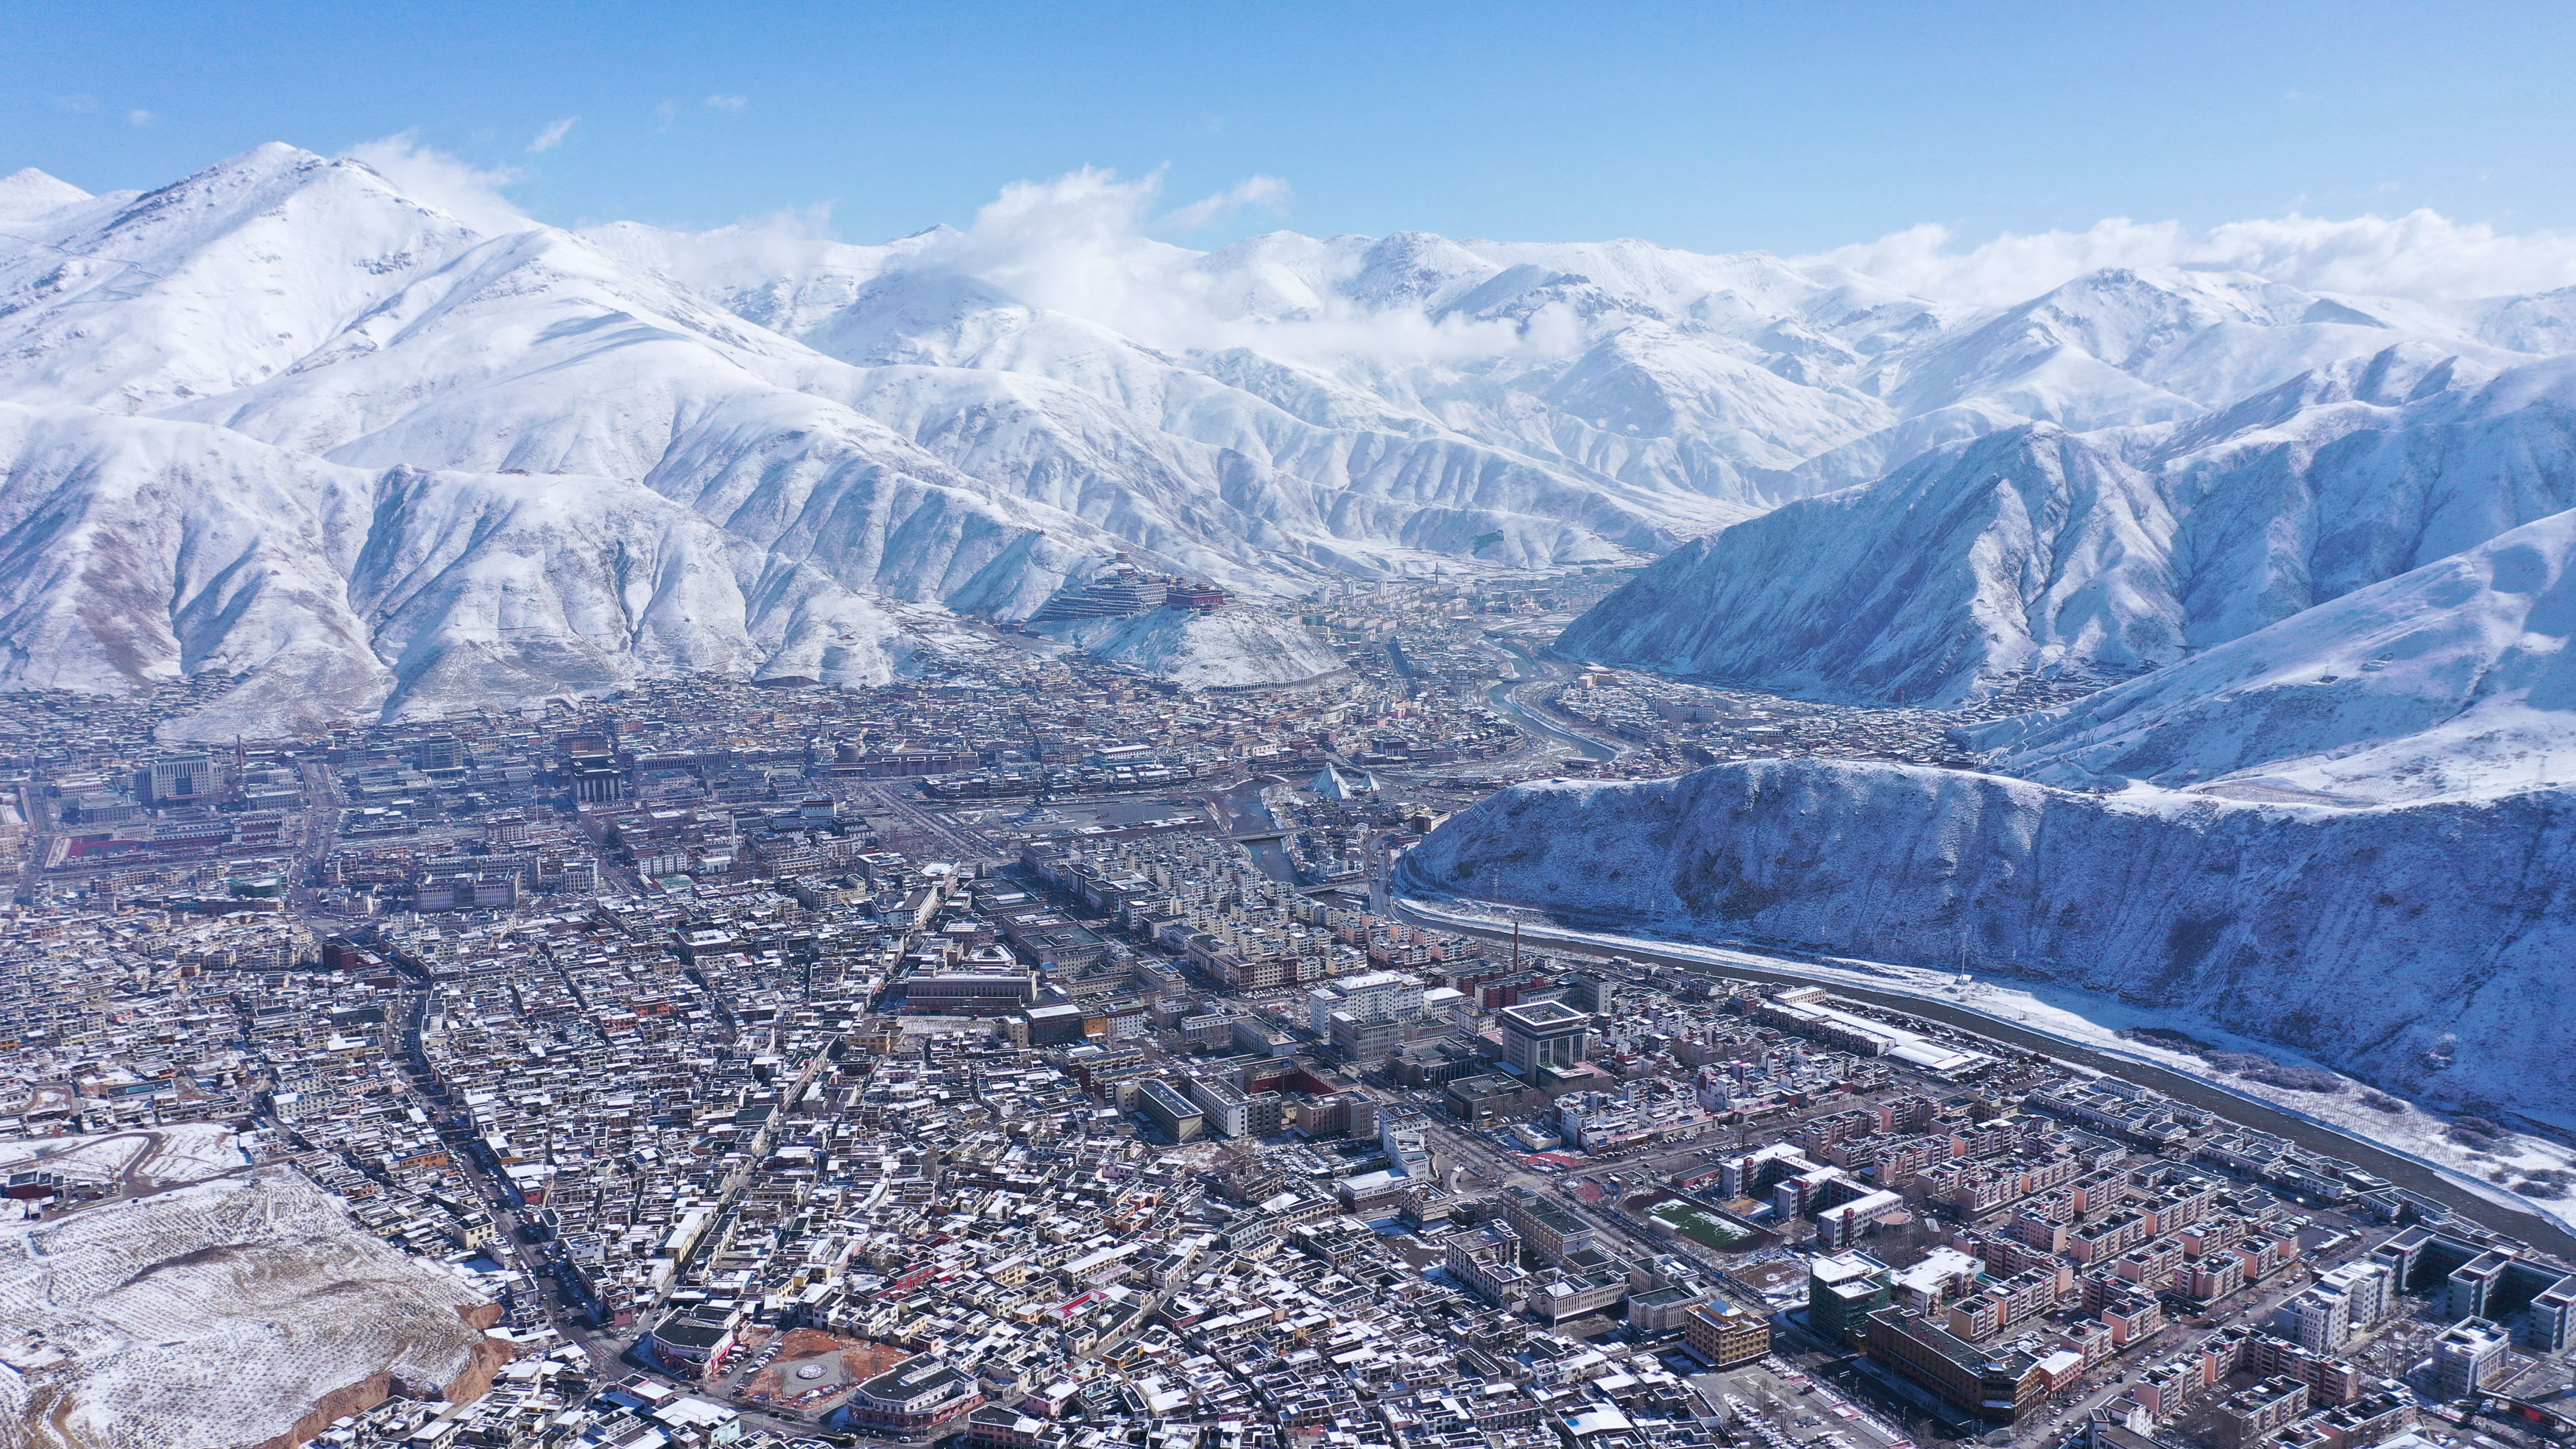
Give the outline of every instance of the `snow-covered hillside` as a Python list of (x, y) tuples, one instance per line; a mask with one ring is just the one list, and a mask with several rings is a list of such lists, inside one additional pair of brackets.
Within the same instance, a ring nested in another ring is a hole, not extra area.
[[(904, 667), (945, 610), (1018, 621), (1117, 558), (1258, 597), (1294, 596), (1329, 578), (1641, 560), (1804, 497), (1897, 470), (1904, 502), (1793, 508), (1666, 568), (1617, 640), (1633, 653), (1941, 698), (1983, 668), (2155, 664), (2572, 503), (2547, 476), (2506, 498), (2503, 483), (2565, 446), (2553, 423), (2571, 380), (2532, 360), (2576, 341), (2561, 293), (2442, 306), (2313, 293), (2236, 272), (2099, 271), (2007, 309), (1931, 301), (1833, 264), (1691, 254), (1638, 241), (1527, 245), (1428, 236), (1259, 236), (1207, 254), (1147, 239), (1140, 190), (1089, 173), (1007, 191), (972, 222), (860, 247), (766, 226), (687, 234), (622, 223), (573, 234), (475, 206), (471, 225), (362, 164), (269, 144), (152, 192), (95, 196), (31, 170), (0, 179), (0, 401), (37, 420), (9, 424), (1, 682), (112, 688), (216, 668), (252, 676), (211, 731), (285, 731), (340, 712), (435, 710), (681, 670), (859, 680)], [(1750, 647), (1709, 636), (1691, 563), (1812, 573), (1832, 600), (1730, 582), (1769, 638)], [(1853, 548), (1928, 583), (1916, 605), (1851, 574)], [(1867, 638), (1824, 637), (1814, 619), (1857, 604)], [(1991, 455), (2018, 504), (1971, 475)], [(2354, 512), (2374, 491), (2431, 500)], [(45, 555), (58, 536), (97, 567)]]
[(1729, 936), (2116, 998), (2275, 1042), (2440, 1104), (2490, 1101), (2566, 1124), (2576, 1023), (2559, 1003), (2576, 924), (2566, 880), (2576, 847), (2576, 663), (2576, 454), (2568, 358), (2486, 372), (2477, 360), (2409, 344), (2315, 371), (2182, 425), (2080, 434), (2038, 423), (1936, 450), (1875, 484), (1789, 505), (1669, 557), (1577, 623), (1560, 648), (1814, 691), (1950, 702), (2007, 670), (2150, 671), (2077, 702), (1965, 732), (1998, 775), (1825, 761), (1737, 764), (1646, 785), (1523, 787), (1456, 818), (1413, 855), (1411, 869), (1435, 887), (1546, 905), (1592, 921), (1642, 920), (1702, 940)]
[(1764, 761), (1714, 766), (1676, 779), (1621, 785), (1565, 784), (1516, 786), (1451, 819), (1406, 858), (1418, 885), (1553, 908), (1575, 921), (1645, 924), (1706, 939), (1733, 938), (2109, 994), (2296, 1047), (2336, 1066), (2438, 1102), (2481, 1098), (2564, 1123), (2576, 1094), (2576, 1022), (2563, 991), (2564, 964), (2576, 943), (2576, 796), (2563, 791), (2364, 809), (2252, 804), (2139, 786), (2107, 797), (1973, 773), (1852, 762)]
[(1104, 661), (1126, 665), (1191, 689), (1232, 688), (1303, 683), (1340, 670), (1343, 662), (1328, 645), (1290, 617), (1271, 610), (1239, 604), (1211, 612), (1165, 606), (1136, 616), (1036, 625), (1037, 630), (1075, 645)]
[(1967, 734), (2000, 771), (2071, 786), (2117, 785), (2132, 779), (2238, 797), (2366, 803), (2503, 794), (2566, 778), (2576, 752), (2576, 510), (2509, 530), (2484, 544), (2316, 607), (2172, 667), (2060, 708), (1999, 722)]
[(2497, 373), (2473, 356), (2408, 342), (2303, 374), (2184, 424), (2078, 433), (2042, 422), (1936, 448), (1877, 482), (1796, 503), (1670, 554), (1570, 627), (1558, 647), (1567, 654), (1798, 691), (1900, 702), (1957, 703), (2006, 673), (2074, 671), (2118, 677), (2174, 662), (2576, 504), (2576, 357), (2529, 361)]
[[(645, 675), (704, 671), (736, 677), (884, 683), (917, 643), (884, 607), (806, 563), (727, 531), (635, 482), (611, 478), (360, 469), (322, 461), (206, 424), (112, 416), (88, 409), (0, 407), (0, 686), (113, 691), (210, 671), (246, 676), (242, 684), (168, 732), (202, 740), (312, 729), (351, 716), (436, 713), (457, 703), (604, 691)], [(919, 627), (936, 637), (952, 627), (928, 617)]]
[(285, 1166), (198, 1182), (122, 1203), (99, 1204), (49, 1221), (0, 1224), (0, 1442), (106, 1449), (213, 1449), (301, 1441), (398, 1391), (422, 1400), (478, 1398), (513, 1349), (479, 1331), (500, 1319), (500, 1310), (437, 1261), (408, 1255), (351, 1223), (344, 1203)]
[(1997, 674), (2077, 665), (2115, 669), (2151, 666), (2177, 656), (2183, 644), (2167, 560), (2174, 520), (2146, 479), (2117, 456), (2053, 424), (2031, 424), (1927, 454), (1874, 485), (1802, 501), (1673, 552), (1572, 624), (1556, 643), (1557, 653), (1804, 692), (1948, 704)]

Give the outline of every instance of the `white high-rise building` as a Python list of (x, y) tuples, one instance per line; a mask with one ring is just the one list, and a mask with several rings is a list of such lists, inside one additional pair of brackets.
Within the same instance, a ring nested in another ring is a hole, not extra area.
[(1341, 1012), (1360, 1022), (1410, 1019), (1423, 1011), (1424, 989), (1419, 979), (1402, 972), (1382, 971), (1342, 977), (1310, 992), (1307, 998), (1310, 1026), (1319, 1034), (1328, 1033), (1332, 1013)]
[(2338, 1352), (2350, 1336), (2350, 1296), (2313, 1287), (2277, 1305), (2271, 1320), (2272, 1331), (2312, 1354), (2331, 1355)]
[(2484, 1318), (2468, 1318), (2445, 1330), (2434, 1340), (2432, 1357), (2437, 1390), (2446, 1398), (2465, 1398), (2488, 1384), (2503, 1365), (2508, 1339), (2502, 1327)]
[(2387, 1263), (2371, 1260), (2346, 1265), (2321, 1275), (2315, 1284), (2277, 1306), (2270, 1322), (2274, 1332), (2312, 1353), (2328, 1355), (2339, 1353), (2355, 1334), (2378, 1322), (2388, 1311), (2393, 1273)]
[(1343, 999), (1337, 991), (1328, 985), (1311, 990), (1306, 997), (1310, 1028), (1318, 1035), (1328, 1034), (1331, 1014), (1343, 1009)]
[(2316, 1287), (2320, 1290), (2340, 1293), (2349, 1303), (2347, 1317), (2352, 1331), (2357, 1332), (2377, 1323), (2387, 1315), (2396, 1292), (2390, 1264), (2375, 1260), (2363, 1260), (2321, 1274)]

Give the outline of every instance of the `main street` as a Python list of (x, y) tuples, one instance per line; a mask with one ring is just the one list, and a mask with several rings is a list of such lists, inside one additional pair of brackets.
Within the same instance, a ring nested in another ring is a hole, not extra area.
[(309, 914), (317, 902), (318, 891), (313, 878), (329, 859), (336, 842), (341, 805), (331, 769), (311, 753), (297, 759), (295, 766), (304, 794), (299, 845), (285, 887), (290, 908)]
[(583, 1349), (595, 1372), (611, 1379), (622, 1373), (623, 1341), (591, 1324), (586, 1309), (562, 1288), (545, 1256), (532, 1250), (532, 1233), (518, 1211), (510, 1187), (474, 1148), (478, 1145), (471, 1116), (439, 1083), (427, 1062), (423, 1034), (432, 994), (424, 988), (406, 991), (401, 1030), (402, 1049), (395, 1058), (416, 1103), (436, 1122), (455, 1169), (474, 1186), (494, 1221), (498, 1233), (488, 1251), (525, 1276), (537, 1297), (540, 1314), (563, 1336)]
[(1010, 859), (1013, 852), (947, 813), (926, 810), (912, 796), (914, 781), (895, 784), (870, 783), (857, 792), (875, 803), (878, 808), (944, 844), (960, 864), (992, 863)]

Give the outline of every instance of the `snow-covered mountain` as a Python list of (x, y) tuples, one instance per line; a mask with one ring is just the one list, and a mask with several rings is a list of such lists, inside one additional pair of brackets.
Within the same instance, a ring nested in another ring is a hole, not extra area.
[[(33, 171), (0, 179), (0, 469), (12, 542), (0, 683), (116, 688), (217, 668), (252, 676), (210, 728), (284, 728), (336, 710), (431, 710), (679, 670), (860, 679), (903, 667), (950, 611), (1018, 621), (1119, 558), (1256, 597), (1297, 594), (1328, 578), (1641, 560), (1758, 516), (1659, 574), (1755, 545), (1765, 568), (1852, 546), (1905, 508), (1793, 501), (1897, 469), (1893, 488), (1946, 519), (1919, 560), (1872, 534), (1873, 555), (1932, 579), (1918, 607), (1843, 572), (1836, 594), (1884, 613), (1866, 642), (1823, 640), (1778, 668), (1932, 696), (1985, 666), (2156, 664), (2576, 500), (2493, 498), (2513, 450), (2563, 447), (2548, 420), (2566, 381), (2532, 364), (2576, 337), (2561, 293), (2446, 308), (2312, 294), (2239, 274), (2105, 271), (2001, 311), (1934, 302), (1839, 268), (1619, 242), (1533, 246), (1428, 236), (1259, 237), (1204, 254), (1046, 210), (1072, 192), (1015, 187), (973, 224), (857, 247), (763, 226), (685, 234), (622, 223), (577, 234), (529, 223), (469, 225), (360, 164), (270, 144), (149, 193), (94, 196)], [(2482, 460), (2495, 479), (2388, 519), (2388, 536), (2279, 547), (2277, 522), (2424, 471), (2428, 457)], [(1993, 628), (1933, 667), (1911, 655), (1968, 615)], [(2022, 502), (1974, 501), (1968, 459), (1994, 459)], [(1757, 601), (1767, 622), (1810, 632), (1787, 582)], [(73, 536), (102, 563), (74, 570), (46, 550)], [(2186, 536), (2233, 508), (2243, 525)]]
[(2361, 804), (2509, 794), (2566, 778), (2576, 741), (2576, 510), (2509, 530), (2484, 544), (2331, 601), (2163, 670), (2062, 707), (1995, 723), (1967, 735), (2000, 771), (2081, 788), (2136, 781), (2235, 797)]
[(2360, 809), (2238, 802), (2141, 786), (2113, 795), (2073, 793), (1991, 775), (1859, 762), (1755, 760), (1647, 783), (1517, 785), (1452, 818), (1405, 859), (1414, 885), (1547, 907), (1571, 921), (1632, 933), (1641, 925), (1704, 939), (1731, 938), (2120, 998), (2295, 1047), (2363, 1077), (2446, 1104), (2482, 1099), (2565, 1124), (2576, 1095), (2576, 1028), (2564, 987), (2564, 962), (2576, 946), (2576, 794), (2560, 791)]
[(1555, 645), (1559, 653), (1800, 691), (1946, 703), (1998, 674), (2079, 663), (2113, 668), (2149, 665), (2177, 656), (2183, 643), (2169, 565), (2174, 519), (2146, 478), (2114, 454), (2053, 424), (2029, 424), (1920, 457), (1877, 484), (1804, 500), (1675, 551), (1576, 621)]
[[(2118, 998), (2278, 1042), (2434, 1102), (2497, 1102), (2564, 1123), (2576, 1033), (2559, 984), (2576, 925), (2564, 875), (2576, 852), (2576, 508), (2568, 508), (2564, 361), (2528, 364), (2485, 380), (2388, 354), (2318, 372), (2122, 457), (2116, 443), (2038, 424), (1928, 456), (1879, 484), (1789, 506), (1671, 558), (1625, 592), (1684, 611), (1693, 587), (1721, 603), (1685, 641), (1699, 664), (1807, 685), (1940, 697), (1988, 670), (2075, 664), (2161, 667), (2079, 701), (1964, 732), (1994, 775), (1821, 761), (1730, 764), (1650, 785), (1520, 787), (1452, 820), (1409, 859), (1421, 883), (1705, 937), (1732, 936)], [(1604, 607), (1584, 627), (1615, 649)]]
[(897, 625), (897, 611), (934, 639), (955, 632), (941, 617), (872, 600), (817, 568), (749, 541), (629, 479), (349, 467), (276, 447), (209, 424), (0, 403), (0, 678), (14, 685), (109, 691), (211, 671), (247, 678), (172, 733), (210, 739), (314, 729), (353, 716), (437, 713), (458, 702), (502, 701), (615, 688), (640, 676), (685, 672), (882, 684), (920, 643)]
[(1933, 449), (1874, 483), (1796, 502), (1670, 554), (1568, 629), (1558, 648), (1569, 654), (1798, 691), (1916, 703), (1957, 703), (2006, 673), (2071, 671), (2119, 676), (2163, 666), (2576, 504), (2576, 358), (2548, 358), (2490, 371), (2491, 357), (2407, 342), (2309, 371), (2188, 422), (2080, 433), (2038, 422)]

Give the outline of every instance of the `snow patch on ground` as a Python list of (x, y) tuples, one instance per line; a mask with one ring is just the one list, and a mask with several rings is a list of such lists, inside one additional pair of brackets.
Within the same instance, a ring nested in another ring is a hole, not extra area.
[(196, 1123), (102, 1134), (0, 1140), (0, 1175), (29, 1171), (49, 1172), (67, 1180), (147, 1190), (179, 1186), (242, 1170), (251, 1164), (238, 1131), (220, 1124)]
[(482, 1334), (459, 1313), (489, 1307), (455, 1272), (402, 1253), (351, 1224), (341, 1203), (289, 1168), (270, 1167), (249, 1175), (211, 1179), (137, 1199), (101, 1202), (43, 1222), (0, 1225), (0, 1441), (81, 1449), (228, 1449), (282, 1435), (329, 1397), (385, 1375), (428, 1398), (492, 1357)]

